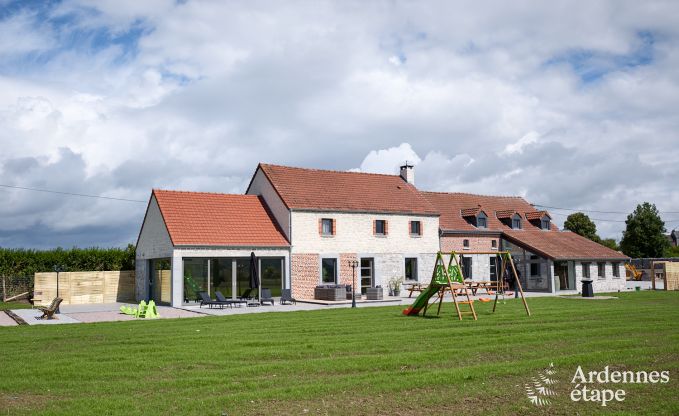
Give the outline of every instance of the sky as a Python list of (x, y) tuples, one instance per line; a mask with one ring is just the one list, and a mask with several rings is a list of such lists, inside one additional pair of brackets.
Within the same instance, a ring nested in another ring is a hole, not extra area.
[[(132, 200), (98, 199), (0, 187), (0, 247), (119, 246), (135, 243), (152, 188), (233, 193), (243, 193), (259, 161), (293, 166), (396, 174), (404, 160), (415, 164), (416, 184), (422, 190), (522, 196), (532, 203), (559, 208), (590, 210), (601, 236), (620, 239), (626, 214), (644, 200), (657, 204), (668, 230), (679, 227), (679, 3), (672, 1), (471, 1), (334, 1), (212, 1), (118, 0), (0, 1), (0, 184)], [(572, 210), (548, 208), (558, 226)]]

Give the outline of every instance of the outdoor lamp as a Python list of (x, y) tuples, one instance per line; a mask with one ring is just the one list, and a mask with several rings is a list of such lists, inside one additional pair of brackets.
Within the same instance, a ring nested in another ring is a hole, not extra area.
[(357, 260), (349, 260), (348, 264), (352, 268), (353, 272), (352, 281), (352, 308), (356, 308), (355, 290), (356, 284), (355, 280), (356, 276), (356, 267), (358, 267), (359, 263)]

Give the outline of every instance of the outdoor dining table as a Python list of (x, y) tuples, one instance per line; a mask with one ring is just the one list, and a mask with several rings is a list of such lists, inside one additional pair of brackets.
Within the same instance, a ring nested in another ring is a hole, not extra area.
[(408, 289), (409, 293), (409, 296), (408, 296), (410, 299), (413, 293), (413, 292), (417, 292), (421, 293), (425, 288), (421, 283), (412, 283)]

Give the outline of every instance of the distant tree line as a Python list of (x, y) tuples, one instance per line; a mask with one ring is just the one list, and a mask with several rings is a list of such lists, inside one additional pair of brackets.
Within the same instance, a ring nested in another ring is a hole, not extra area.
[(626, 255), (633, 258), (679, 257), (679, 247), (671, 247), (666, 235), (667, 231), (655, 205), (644, 201), (643, 205), (639, 204), (633, 212), (629, 214), (626, 220), (626, 227), (619, 245), (614, 239), (602, 239), (598, 236), (595, 223), (585, 214), (581, 212), (570, 214), (564, 223), (564, 228), (610, 248), (621, 251)]
[(38, 272), (52, 272), (57, 265), (65, 271), (104, 271), (135, 270), (135, 247), (131, 244), (124, 248), (76, 248), (68, 249), (58, 248), (50, 250), (17, 249), (9, 248), (0, 248), (0, 276), (12, 277), (25, 276), (32, 276)]

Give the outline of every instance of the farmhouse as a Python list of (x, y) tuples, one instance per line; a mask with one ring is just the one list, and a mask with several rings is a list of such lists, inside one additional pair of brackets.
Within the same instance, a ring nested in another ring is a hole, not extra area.
[[(524, 288), (529, 291), (555, 292), (559, 290), (574, 290), (580, 278), (591, 276), (596, 290), (621, 290), (626, 286), (621, 264), (627, 259), (624, 255), (572, 233), (559, 231), (547, 212), (538, 210), (522, 198), (449, 193), (421, 192), (414, 186), (414, 166), (403, 165), (399, 175), (390, 175), (297, 168), (266, 164), (259, 164), (244, 195), (152, 190), (137, 244), (136, 273), (136, 297), (176, 306), (194, 302), (199, 291), (206, 291), (212, 296), (218, 290), (227, 297), (241, 297), (249, 287), (250, 254), (255, 253), (263, 287), (271, 288), (272, 296), (279, 296), (283, 289), (290, 289), (297, 299), (313, 298), (315, 286), (323, 284), (352, 284), (355, 264), (357, 294), (377, 286), (387, 287), (392, 280), (428, 283), (437, 252), (510, 250), (517, 260)], [(475, 280), (496, 280), (498, 273), (495, 255), (462, 255), (465, 277)]]
[(616, 291), (625, 289), (625, 274), (623, 264), (628, 258), (622, 254), (569, 231), (560, 231), (552, 222), (548, 212), (537, 209), (521, 197), (490, 196), (461, 193), (446, 193), (422, 192), (425, 197), (440, 211), (440, 245), (443, 252), (454, 250), (462, 254), (463, 271), (467, 278), (474, 280), (496, 280), (498, 273), (496, 256), (475, 254), (464, 255), (464, 252), (506, 250), (511, 251), (521, 277), (523, 288), (527, 291), (547, 292), (554, 293), (559, 290), (579, 290), (578, 283), (583, 277), (592, 278), (595, 291)]

